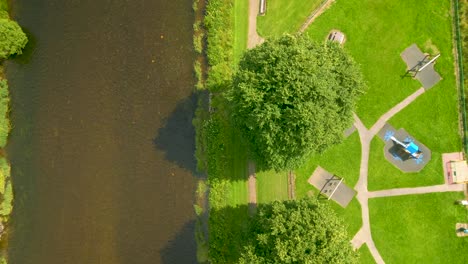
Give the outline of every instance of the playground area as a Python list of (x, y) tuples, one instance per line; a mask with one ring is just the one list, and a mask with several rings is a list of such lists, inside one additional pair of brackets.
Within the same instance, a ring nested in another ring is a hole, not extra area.
[(402, 129), (397, 130), (387, 123), (379, 132), (378, 137), (385, 141), (384, 154), (387, 161), (388, 161), (404, 172), (419, 172), (426, 166), (431, 159), (431, 151), (423, 144), (411, 136), (406, 130)]
[[(296, 192), (299, 197), (312, 193), (323, 197), (324, 201), (338, 208), (336, 212), (354, 225), (350, 235), (357, 235), (352, 241), (355, 247), (366, 252), (378, 263), (403, 263), (407, 260), (416, 259), (424, 261), (448, 259), (452, 263), (461, 263), (468, 257), (468, 253), (456, 254), (446, 247), (459, 248), (468, 242), (459, 240), (454, 230), (455, 223), (468, 222), (461, 207), (452, 206), (453, 199), (463, 196), (460, 188), (446, 188), (442, 158), (442, 153), (450, 153), (461, 150), (461, 142), (458, 130), (458, 118), (452, 36), (452, 26), (450, 16), (450, 1), (437, 2), (395, 1), (350, 0), (346, 1), (336, 1), (305, 30), (305, 34), (318, 41), (330, 38), (330, 33), (337, 29), (346, 36), (346, 43), (343, 47), (360, 64), (369, 88), (358, 103), (355, 125), (344, 131), (344, 142), (320, 154), (312, 155), (308, 162), (296, 170)], [(274, 6), (269, 6), (262, 20), (273, 19), (269, 14), (294, 13), (305, 7), (284, 1), (286, 8), (274, 10)], [(268, 36), (278, 36), (286, 30), (268, 30)], [(415, 194), (395, 197), (386, 197), (400, 194)], [(365, 13), (355, 6), (366, 7)], [(268, 23), (268, 27), (276, 27), (275, 23)], [(372, 263), (367, 257), (362, 263)], [(383, 194), (374, 199), (376, 193)]]

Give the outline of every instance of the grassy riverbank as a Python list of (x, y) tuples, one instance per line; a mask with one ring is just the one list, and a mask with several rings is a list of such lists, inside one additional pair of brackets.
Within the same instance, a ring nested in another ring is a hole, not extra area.
[[(10, 175), (10, 165), (4, 154), (4, 148), (7, 143), (8, 136), (11, 128), (9, 117), (9, 101), (10, 101), (8, 84), (4, 74), (4, 68), (3, 61), (0, 60), (0, 154), (0, 218), (1, 232), (0, 230), (1, 240), (7, 239), (7, 235), (4, 230), (9, 220), (9, 218), (13, 208), (13, 190), (12, 181)], [(8, 5), (7, 0), (0, 0), (0, 19), (9, 19), (8, 10)], [(6, 243), (2, 241), (0, 251), (0, 264), (5, 264), (7, 261)]]

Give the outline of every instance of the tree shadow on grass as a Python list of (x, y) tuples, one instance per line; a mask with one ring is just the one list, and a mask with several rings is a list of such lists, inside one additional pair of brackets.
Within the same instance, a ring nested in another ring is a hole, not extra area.
[(197, 94), (193, 93), (190, 96), (180, 101), (173, 112), (171, 114), (165, 121), (164, 126), (159, 129), (156, 137), (153, 141), (156, 148), (163, 151), (165, 154), (166, 159), (176, 164), (180, 167), (189, 170), (192, 174), (197, 175), (196, 164), (196, 160), (194, 155), (195, 149), (195, 130), (192, 123), (197, 104)]

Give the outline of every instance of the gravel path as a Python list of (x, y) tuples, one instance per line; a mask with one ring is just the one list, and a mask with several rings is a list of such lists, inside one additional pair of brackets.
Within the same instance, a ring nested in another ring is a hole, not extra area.
[(247, 48), (250, 49), (264, 42), (264, 39), (259, 36), (257, 32), (257, 16), (259, 12), (259, 0), (249, 0), (249, 14), (248, 29), (248, 33)]

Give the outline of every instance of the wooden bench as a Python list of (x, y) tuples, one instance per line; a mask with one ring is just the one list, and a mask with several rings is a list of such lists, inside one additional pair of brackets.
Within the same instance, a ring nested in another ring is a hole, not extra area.
[(265, 15), (266, 11), (266, 0), (260, 0), (259, 14), (261, 15)]

